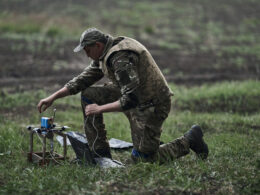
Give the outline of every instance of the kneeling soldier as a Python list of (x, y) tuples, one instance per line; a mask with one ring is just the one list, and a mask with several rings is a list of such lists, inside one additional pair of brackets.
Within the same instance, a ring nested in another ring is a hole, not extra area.
[[(132, 139), (134, 147), (132, 153), (132, 157), (135, 161), (142, 160), (152, 162), (156, 161), (163, 162), (180, 157), (189, 153), (190, 147), (200, 158), (205, 159), (208, 155), (208, 148), (203, 139), (203, 134), (200, 127), (196, 125), (192, 127), (185, 135), (173, 141), (166, 144), (160, 145), (161, 128), (170, 111), (172, 93), (163, 75), (148, 50), (142, 44), (135, 40), (127, 37), (113, 37), (95, 28), (90, 28), (83, 32), (81, 36), (79, 45), (74, 49), (74, 53), (84, 50), (87, 56), (93, 60), (87, 68), (79, 75), (67, 83), (64, 87), (48, 97), (39, 102), (38, 107), (39, 113), (47, 109), (56, 99), (81, 92), (83, 113), (84, 117), (85, 130), (88, 141), (94, 155), (111, 158), (110, 148), (107, 140), (105, 127), (102, 113), (120, 111), (126, 115), (130, 123)], [(102, 86), (91, 86), (104, 76), (105, 76), (112, 82)]]

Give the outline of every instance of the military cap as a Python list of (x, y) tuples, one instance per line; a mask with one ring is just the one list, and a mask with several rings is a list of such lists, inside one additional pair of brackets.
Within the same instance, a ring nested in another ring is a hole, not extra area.
[(78, 52), (82, 50), (85, 46), (94, 44), (95, 43), (98, 41), (100, 41), (106, 39), (106, 34), (105, 34), (99, 30), (95, 28), (90, 28), (86, 30), (85, 30), (82, 34), (80, 38), (80, 40), (79, 44), (74, 50), (74, 52)]

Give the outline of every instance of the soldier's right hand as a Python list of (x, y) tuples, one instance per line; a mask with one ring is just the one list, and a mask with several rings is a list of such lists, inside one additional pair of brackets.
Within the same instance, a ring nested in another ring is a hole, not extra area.
[(38, 108), (38, 110), (40, 113), (45, 111), (47, 108), (51, 106), (54, 100), (50, 97), (46, 98), (45, 98), (41, 100), (40, 101), (37, 106)]

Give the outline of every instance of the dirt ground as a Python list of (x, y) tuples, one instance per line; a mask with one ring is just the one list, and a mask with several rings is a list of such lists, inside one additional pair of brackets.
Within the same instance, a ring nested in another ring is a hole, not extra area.
[[(3, 0), (0, 4), (0, 33), (5, 32), (8, 36), (0, 36), (0, 87), (15, 89), (58, 88), (78, 74), (89, 64), (90, 60), (82, 53), (73, 54), (73, 49), (78, 43), (77, 38), (67, 40), (59, 40), (59, 36), (46, 39), (33, 38), (33, 33), (25, 35), (28, 30), (34, 30), (30, 24), (38, 24), (39, 37), (46, 32), (47, 26), (52, 24), (52, 29), (60, 30), (59, 27), (68, 27), (64, 34), (73, 32), (72, 28), (78, 29), (83, 26), (89, 26), (93, 24), (98, 24), (111, 31), (118, 28), (125, 31), (126, 35), (132, 31), (135, 38), (144, 44), (152, 54), (167, 80), (174, 83), (191, 85), (221, 81), (256, 79), (260, 79), (260, 69), (259, 44), (257, 44), (259, 27), (257, 7), (259, 7), (259, 3), (251, 1), (246, 2), (233, 0), (229, 2), (181, 1), (168, 1), (161, 4), (156, 1), (152, 1), (145, 6), (141, 3), (136, 5), (136, 2), (101, 1), (97, 2), (89, 0), (64, 1), (61, 5), (59, 0), (46, 1), (34, 0), (9, 1)], [(134, 8), (134, 12), (128, 12), (128, 6)], [(137, 18), (144, 23), (133, 22)], [(94, 10), (100, 10), (98, 15)], [(150, 18), (158, 16), (157, 20)], [(123, 11), (124, 15), (116, 11)], [(178, 48), (171, 48), (174, 44)], [(165, 45), (159, 45), (160, 41)], [(150, 39), (144, 38), (143, 34)], [(19, 27), (25, 25), (24, 29)], [(13, 31), (14, 37), (10, 35)], [(121, 21), (119, 15), (123, 17)]]
[[(23, 40), (6, 39), (0, 38), (0, 87), (10, 88), (14, 90), (23, 88), (21, 89), (58, 88), (78, 74), (89, 64), (90, 60), (86, 57), (84, 53), (73, 53), (73, 49), (78, 43), (74, 41), (68, 41), (58, 44), (54, 49), (50, 50), (53, 42), (40, 42), (34, 41), (33, 43)], [(212, 67), (211, 64), (213, 64), (216, 59), (214, 52), (209, 53), (185, 54), (171, 50), (157, 47), (146, 42), (142, 42), (151, 52), (155, 60), (166, 77), (168, 81), (180, 84), (201, 84), (207, 82), (212, 82), (228, 80), (259, 79), (259, 74), (254, 64), (248, 65), (246, 69), (238, 69), (235, 67), (227, 64), (224, 68)], [(18, 50), (16, 46), (19, 46)]]

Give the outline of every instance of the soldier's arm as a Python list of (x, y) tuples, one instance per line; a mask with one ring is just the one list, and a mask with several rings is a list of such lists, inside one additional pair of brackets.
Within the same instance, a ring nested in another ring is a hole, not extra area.
[(70, 81), (62, 88), (51, 95), (50, 96), (40, 100), (37, 106), (40, 113), (44, 111), (49, 107), (50, 107), (55, 100), (69, 95), (75, 94), (81, 91), (95, 83), (95, 82), (99, 80), (104, 76), (103, 73), (99, 67), (99, 66), (98, 62), (92, 62), (81, 74), (74, 78)]
[(128, 51), (120, 51), (116, 53), (109, 59), (108, 64), (114, 71), (116, 79), (120, 87), (122, 95), (120, 99), (114, 102), (107, 104), (103, 105), (91, 104), (85, 107), (85, 113), (87, 116), (93, 114), (97, 114), (107, 112), (122, 111), (132, 108), (136, 107), (138, 104), (138, 99), (136, 93), (136, 89), (138, 88), (139, 84), (139, 78), (137, 72), (137, 68), (136, 66), (138, 63), (139, 58), (138, 55), (132, 52)]
[(110, 103), (102, 105), (92, 104), (87, 105), (85, 109), (85, 112), (86, 116), (94, 114), (98, 114), (106, 112), (117, 112), (122, 111), (119, 99), (118, 101), (117, 101)]
[(37, 106), (40, 113), (45, 111), (46, 109), (52, 105), (52, 104), (56, 99), (64, 97), (70, 95), (69, 90), (65, 87), (62, 88), (54, 93), (48, 97), (41, 100), (39, 102)]
[(119, 100), (122, 110), (127, 110), (136, 107), (139, 103), (136, 91), (139, 86), (140, 80), (139, 81), (139, 76), (137, 70), (137, 65), (139, 61), (139, 56), (135, 53), (131, 51), (120, 51), (118, 52), (117, 52), (111, 57), (109, 61), (109, 65), (112, 66), (112, 67), (114, 71), (115, 77), (120, 87), (122, 96)]
[(85, 89), (93, 84), (102, 78), (104, 75), (102, 71), (99, 67), (99, 63), (96, 61), (92, 61), (90, 65), (86, 68), (84, 70), (81, 74), (76, 77), (75, 77), (66, 84), (65, 83), (65, 87), (69, 90), (69, 92), (71, 95), (76, 94), (81, 91)]

